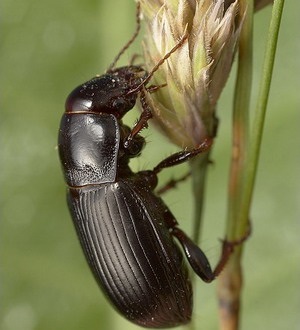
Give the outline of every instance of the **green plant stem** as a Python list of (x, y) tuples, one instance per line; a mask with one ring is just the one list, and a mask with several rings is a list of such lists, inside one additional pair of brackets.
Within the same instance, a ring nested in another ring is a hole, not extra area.
[[(194, 204), (194, 220), (193, 224), (192, 237), (193, 241), (197, 244), (199, 243), (200, 236), (202, 224), (203, 207), (204, 203), (204, 198), (205, 194), (204, 194), (206, 178), (208, 163), (209, 165), (209, 152), (192, 159), (189, 163), (191, 172), (192, 182), (192, 188), (194, 201), (193, 206)], [(193, 318), (188, 326), (189, 330), (197, 330), (197, 325), (194, 321), (195, 319)], [(195, 285), (195, 274), (191, 272), (191, 278)]]
[(243, 190), (245, 171), (247, 160), (249, 140), (249, 113), (252, 79), (252, 40), (253, 18), (253, 5), (252, 0), (241, 1), (241, 7), (243, 6), (248, 8), (240, 38), (239, 48), (238, 65), (233, 111), (233, 124), (232, 147), (231, 167), (230, 172), (228, 209), (227, 220), (227, 229), (226, 236), (228, 240), (234, 240), (240, 237), (236, 235), (236, 222), (242, 196), (241, 193)]
[[(251, 138), (250, 151), (245, 180), (245, 190), (241, 205), (241, 214), (249, 214), (254, 187), (260, 152), (264, 123), (270, 89), (275, 58), (276, 50), (282, 13), (284, 4), (284, 0), (275, 0), (273, 6), (272, 15), (270, 24), (267, 44), (264, 61), (261, 83), (260, 82), (259, 94), (256, 107)], [(239, 227), (239, 234), (243, 228)]]
[[(270, 87), (275, 56), (281, 17), (284, 3), (284, 0), (275, 0), (274, 2), (265, 57), (264, 62), (263, 71), (252, 131), (250, 144), (247, 143), (247, 137), (243, 142), (239, 141), (238, 145), (244, 144), (245, 149), (245, 153), (240, 153), (235, 150), (236, 146), (236, 139), (239, 135), (234, 133), (247, 126), (247, 116), (235, 113), (246, 109), (239, 109), (235, 106), (239, 104), (239, 94), (243, 98), (239, 91), (239, 81), (237, 81), (236, 98), (234, 113), (234, 120), (233, 155), (229, 193), (229, 206), (227, 228), (227, 239), (238, 239), (244, 235), (247, 229), (249, 218), (249, 214), (253, 193), (258, 163), (266, 110)], [(221, 329), (231, 330), (238, 329), (241, 291), (242, 285), (242, 275), (241, 260), (242, 250), (240, 246), (235, 252), (228, 265), (221, 276), (218, 290), (221, 306), (226, 306), (226, 308), (221, 308)], [(236, 152), (238, 157), (245, 157), (241, 160), (235, 160)], [(250, 101), (245, 95), (245, 103)], [(240, 61), (246, 61), (246, 58), (240, 58)], [(240, 121), (241, 117), (245, 120), (241, 123)], [(241, 48), (240, 44), (240, 55), (242, 55)], [(239, 138), (244, 138), (241, 133)], [(253, 38), (249, 34), (248, 38)], [(241, 167), (237, 166), (239, 163)]]
[(190, 161), (190, 165), (192, 180), (192, 186), (194, 201), (194, 216), (193, 229), (192, 231), (193, 235), (192, 237), (194, 242), (198, 245), (200, 237), (202, 222), (202, 217), (203, 211), (205, 183), (206, 179), (207, 167), (209, 159), (209, 153), (200, 156)]
[[(245, 177), (245, 170), (248, 162), (249, 128), (249, 113), (252, 79), (252, 42), (253, 20), (253, 0), (240, 1), (240, 13), (246, 12), (245, 18), (240, 17), (241, 20), (244, 19), (243, 26), (240, 37), (239, 46), (238, 69), (235, 90), (235, 94), (233, 112), (232, 154), (229, 183), (229, 193), (227, 219), (226, 238), (230, 241), (236, 240), (243, 236), (246, 230), (248, 215), (246, 215), (246, 221), (242, 220), (245, 227), (244, 231), (240, 236), (237, 231), (241, 203), (243, 196)], [(223, 330), (229, 330), (238, 329), (239, 324), (240, 300), (242, 285), (242, 269), (240, 264), (242, 249), (236, 249), (227, 266), (220, 277), (218, 288), (220, 327)]]

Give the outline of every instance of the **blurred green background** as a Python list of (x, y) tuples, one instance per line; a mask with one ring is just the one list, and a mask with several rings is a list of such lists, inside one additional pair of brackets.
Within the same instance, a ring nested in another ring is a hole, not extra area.
[[(1, 295), (0, 330), (92, 329), (133, 330), (138, 328), (117, 315), (99, 291), (82, 255), (65, 202), (65, 187), (56, 151), (57, 132), (66, 97), (73, 88), (98, 73), (104, 72), (126, 40), (131, 36), (135, 26), (135, 6), (133, 1), (109, 1), (99, 0), (73, 1), (1, 0), (1, 173)], [(300, 152), (299, 143), (300, 77), (299, 1), (287, 1), (285, 6), (267, 117), (255, 194), (251, 215), (254, 229), (245, 251), (245, 283), (242, 325), (242, 330), (300, 329), (300, 260), (299, 237), (300, 231), (299, 168)], [(234, 75), (233, 73), (219, 104), (220, 129), (213, 153), (214, 165), (210, 168), (206, 200), (205, 225), (200, 244), (214, 265), (217, 260), (220, 246), (217, 238), (223, 237), (226, 206), (227, 177), (229, 158), (231, 105)], [(194, 317), (202, 330), (218, 329), (215, 295), (216, 284), (207, 285), (199, 280), (196, 288)], [(151, 168), (160, 160), (177, 149), (150, 128), (144, 134), (149, 142), (142, 156), (132, 164), (137, 169)], [(192, 217), (190, 187), (188, 181), (164, 197), (183, 228), (189, 231)], [(255, 58), (253, 96), (255, 100), (261, 70), (262, 58), (270, 15), (270, 8), (266, 8), (255, 16)], [(165, 171), (161, 177), (161, 183), (186, 171), (182, 166)], [(127, 64), (133, 53), (142, 51), (138, 40), (118, 64)], [(138, 115), (136, 111), (127, 116), (130, 125)]]

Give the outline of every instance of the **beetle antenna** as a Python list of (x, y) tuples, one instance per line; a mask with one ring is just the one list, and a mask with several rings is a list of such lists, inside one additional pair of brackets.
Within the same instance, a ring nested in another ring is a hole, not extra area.
[(153, 75), (159, 68), (171, 55), (173, 53), (179, 48), (181, 47), (188, 37), (188, 33), (186, 28), (184, 34), (176, 45), (160, 59), (152, 69), (144, 80), (135, 88), (131, 90), (126, 95), (138, 92), (140, 90), (149, 82)]
[(137, 37), (139, 33), (141, 27), (140, 10), (140, 2), (137, 2), (136, 11), (136, 29), (133, 35), (129, 41), (125, 44), (108, 68), (107, 71), (108, 72), (112, 70), (121, 56), (129, 47), (134, 41)]

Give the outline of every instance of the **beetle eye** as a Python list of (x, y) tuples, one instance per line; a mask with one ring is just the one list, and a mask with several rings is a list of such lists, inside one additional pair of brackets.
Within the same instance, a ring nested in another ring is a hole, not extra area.
[(126, 102), (124, 98), (118, 98), (114, 100), (112, 104), (112, 107), (117, 110), (121, 110), (124, 109), (125, 105), (126, 107)]
[(138, 135), (133, 139), (129, 145), (128, 149), (127, 147), (126, 149), (129, 157), (135, 157), (138, 155), (139, 155), (143, 148), (145, 143), (145, 139), (141, 136)]

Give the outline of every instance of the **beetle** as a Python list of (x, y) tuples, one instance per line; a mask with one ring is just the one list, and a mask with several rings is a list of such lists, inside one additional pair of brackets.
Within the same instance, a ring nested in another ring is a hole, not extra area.
[[(233, 249), (235, 243), (224, 241), (221, 259), (213, 272), (204, 253), (178, 226), (176, 219), (164, 202), (155, 192), (158, 181), (157, 174), (165, 168), (180, 164), (202, 152), (207, 152), (213, 143), (211, 138), (205, 139), (202, 144), (193, 149), (180, 151), (166, 158), (151, 170), (133, 172), (129, 165), (130, 158), (139, 156), (145, 144), (144, 138), (139, 134), (152, 116), (146, 101), (146, 86), (155, 68), (149, 74), (140, 66), (130, 65), (114, 69), (110, 68), (103, 76), (97, 76), (74, 89), (67, 98), (65, 110), (60, 125), (58, 143), (59, 155), (67, 187), (67, 202), (80, 243), (93, 275), (104, 293), (118, 311), (129, 320), (141, 326), (153, 328), (171, 327), (188, 323), (192, 313), (192, 288), (182, 250), (194, 271), (206, 282), (212, 281), (220, 272)], [(133, 130), (123, 124), (122, 119), (134, 106), (139, 97), (144, 110)], [(184, 42), (183, 38), (164, 58), (161, 63)], [(150, 93), (154, 87), (149, 87)]]

